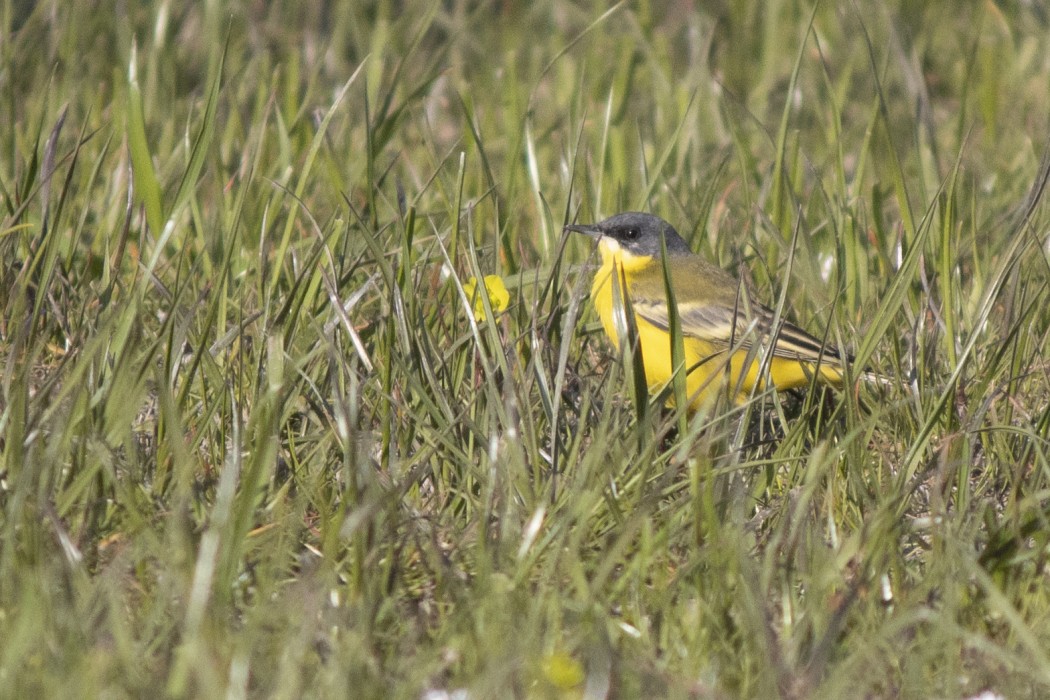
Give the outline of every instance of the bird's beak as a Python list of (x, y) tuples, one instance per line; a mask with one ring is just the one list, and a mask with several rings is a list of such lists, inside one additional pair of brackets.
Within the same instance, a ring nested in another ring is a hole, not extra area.
[(597, 224), (589, 224), (583, 225), (581, 224), (565, 225), (563, 230), (583, 234), (595, 238), (602, 238), (603, 233)]

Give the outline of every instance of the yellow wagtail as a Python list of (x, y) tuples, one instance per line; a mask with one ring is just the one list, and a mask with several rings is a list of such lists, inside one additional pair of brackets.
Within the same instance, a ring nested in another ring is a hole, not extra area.
[[(831, 384), (842, 384), (844, 357), (805, 331), (783, 320), (774, 328), (774, 311), (750, 300), (742, 286), (729, 274), (695, 254), (670, 224), (651, 213), (625, 212), (591, 225), (568, 225), (564, 229), (597, 238), (602, 262), (592, 284), (591, 297), (608, 337), (618, 349), (625, 331), (622, 318), (625, 295), (633, 309), (647, 385), (653, 390), (662, 387), (673, 378), (670, 320), (661, 252), (663, 240), (667, 253), (667, 268), (682, 333), (687, 394), (691, 410), (696, 410), (725, 389), (739, 404), (755, 390), (772, 384), (779, 390), (806, 386), (814, 375)], [(772, 356), (764, 359), (763, 345)]]

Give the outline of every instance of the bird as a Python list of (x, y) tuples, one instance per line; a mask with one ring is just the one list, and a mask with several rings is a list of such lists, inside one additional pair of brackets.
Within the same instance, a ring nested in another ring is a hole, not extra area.
[[(808, 386), (815, 376), (821, 382), (841, 386), (847, 357), (794, 324), (778, 318), (770, 308), (752, 299), (748, 291), (729, 273), (691, 251), (685, 241), (668, 221), (649, 213), (628, 211), (617, 214), (594, 224), (567, 224), (563, 229), (597, 239), (601, 262), (591, 286), (591, 299), (608, 338), (618, 350), (626, 338), (625, 309), (632, 308), (646, 381), (650, 391), (666, 387), (673, 377), (671, 326), (667, 288), (669, 282), (681, 331), (686, 377), (685, 387), (689, 410), (694, 412), (710, 405), (720, 392), (726, 394), (739, 406), (757, 391), (773, 386), (779, 391)], [(667, 254), (665, 275), (662, 254)]]

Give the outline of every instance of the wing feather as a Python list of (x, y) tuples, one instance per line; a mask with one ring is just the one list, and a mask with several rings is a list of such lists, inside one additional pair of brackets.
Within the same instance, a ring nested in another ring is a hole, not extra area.
[[(718, 348), (728, 348), (730, 344), (743, 350), (749, 350), (756, 340), (763, 341), (773, 330), (774, 312), (768, 308), (757, 304), (751, 304), (751, 318), (742, 310), (719, 304), (680, 303), (678, 314), (684, 336), (696, 338), (708, 342)], [(773, 352), (775, 357), (811, 362), (823, 361), (840, 364), (842, 359), (839, 353), (799, 327), (781, 319)], [(647, 322), (666, 331), (670, 328), (665, 298), (661, 298), (632, 299), (632, 305), (636, 313)]]

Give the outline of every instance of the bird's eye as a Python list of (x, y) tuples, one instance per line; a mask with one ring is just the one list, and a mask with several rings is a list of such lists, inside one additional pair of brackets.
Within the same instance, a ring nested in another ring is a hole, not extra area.
[(629, 228), (624, 231), (624, 238), (628, 240), (634, 240), (638, 238), (639, 233), (638, 229), (634, 228)]

